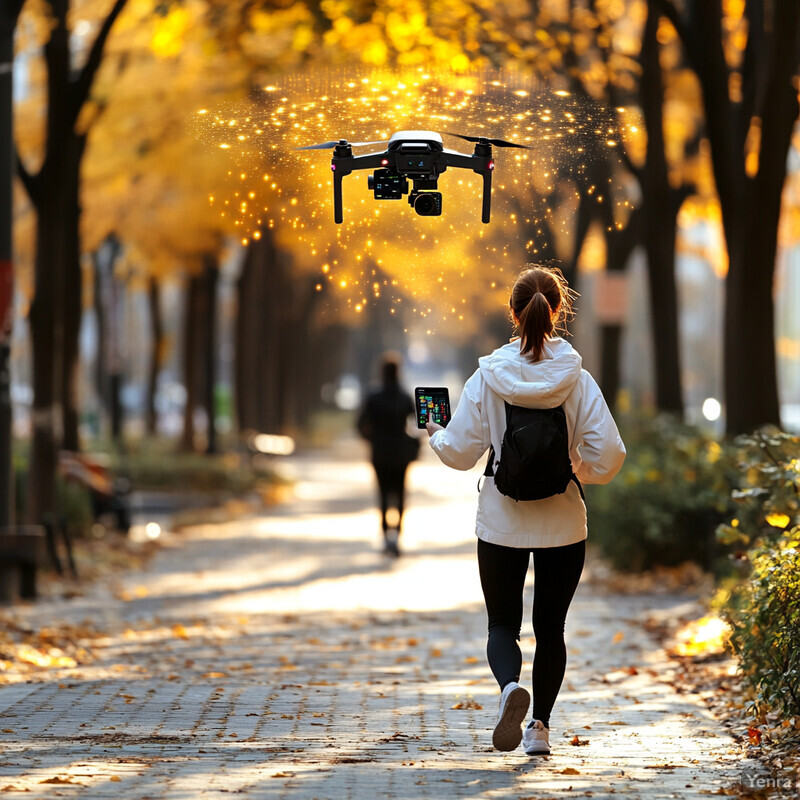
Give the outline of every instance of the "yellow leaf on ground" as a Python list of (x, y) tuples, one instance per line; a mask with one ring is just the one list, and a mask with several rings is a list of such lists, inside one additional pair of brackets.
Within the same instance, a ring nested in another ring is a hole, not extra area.
[(73, 668), (77, 666), (77, 662), (70, 657), (61, 655), (59, 651), (51, 651), (51, 653), (44, 653), (28, 645), (20, 645), (17, 651), (17, 657), (22, 661), (39, 667), (48, 668)]
[(454, 705), (450, 708), (457, 710), (470, 709), (479, 710), (483, 708), (480, 704), (471, 697), (468, 697), (467, 699), (459, 701)]
[(569, 767), (566, 768), (560, 771), (560, 774), (571, 775), (577, 775), (582, 774), (577, 769)]
[(469, 656), (464, 659), (464, 663), (467, 664), (475, 664), (479, 662), (478, 658), (474, 656)]
[(614, 635), (612, 640), (614, 644), (621, 642), (623, 640), (625, 635), (623, 631), (619, 631), (614, 634)]

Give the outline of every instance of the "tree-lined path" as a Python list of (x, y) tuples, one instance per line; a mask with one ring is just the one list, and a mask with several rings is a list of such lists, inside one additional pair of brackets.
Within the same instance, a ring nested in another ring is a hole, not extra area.
[[(232, 794), (254, 798), (533, 798), (624, 795), (628, 797), (684, 798), (720, 793), (742, 777), (741, 750), (694, 696), (678, 693), (669, 685), (670, 666), (642, 626), (643, 618), (681, 602), (680, 598), (616, 597), (587, 582), (579, 590), (568, 623), (569, 672), (553, 716), (553, 756), (544, 759), (490, 749), (498, 695), (484, 658), (485, 625), (474, 552), (473, 522), (476, 475), (448, 472), (426, 452), (410, 473), (411, 493), (401, 560), (387, 560), (379, 551), (370, 466), (351, 457), (297, 457), (286, 465), (298, 478), (295, 499), (266, 516), (224, 524), (208, 524), (171, 537), (146, 571), (128, 575), (120, 587), (94, 586), (86, 597), (17, 609), (18, 625), (74, 625), (77, 637), (88, 619), (101, 635), (86, 638), (87, 662), (71, 670), (42, 672), (34, 682), (0, 686), (0, 790), (33, 798), (222, 798)], [(528, 631), (523, 638), (528, 675), (532, 642)]]

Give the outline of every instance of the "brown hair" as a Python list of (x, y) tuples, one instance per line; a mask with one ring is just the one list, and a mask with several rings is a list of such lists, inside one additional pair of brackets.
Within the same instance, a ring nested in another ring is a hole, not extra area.
[(529, 355), (530, 360), (537, 361), (541, 358), (545, 340), (557, 330), (561, 329), (566, 333), (565, 324), (572, 314), (572, 302), (577, 293), (570, 289), (565, 278), (558, 268), (533, 264), (529, 264), (525, 270), (519, 275), (512, 289), (509, 306), (519, 323), (519, 333), (521, 340), (521, 355)]

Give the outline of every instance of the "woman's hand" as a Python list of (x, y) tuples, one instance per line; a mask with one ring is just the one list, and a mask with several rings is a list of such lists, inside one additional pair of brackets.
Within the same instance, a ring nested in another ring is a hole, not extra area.
[(426, 425), (426, 429), (430, 437), (437, 431), (444, 430), (444, 427), (434, 422), (428, 422)]

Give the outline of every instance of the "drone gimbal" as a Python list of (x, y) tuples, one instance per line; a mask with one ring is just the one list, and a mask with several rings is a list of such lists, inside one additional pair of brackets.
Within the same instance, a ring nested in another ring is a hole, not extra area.
[[(342, 181), (344, 177), (357, 170), (374, 169), (374, 174), (369, 176), (369, 186), (377, 200), (400, 199), (408, 193), (408, 201), (420, 216), (437, 216), (441, 214), (442, 196), (438, 190), (438, 178), (449, 167), (469, 169), (483, 177), (482, 222), (489, 223), (491, 210), (491, 192), (492, 174), (495, 165), (492, 153), (492, 146), (527, 148), (526, 146), (497, 139), (450, 134), (476, 144), (473, 154), (469, 155), (444, 148), (441, 135), (431, 131), (401, 131), (392, 135), (385, 151), (355, 156), (352, 147), (381, 144), (386, 142), (371, 142), (351, 143), (344, 139), (301, 148), (301, 150), (320, 149), (333, 149), (331, 168), (333, 172), (334, 206), (335, 223), (343, 223)], [(414, 187), (409, 191), (409, 179)]]

